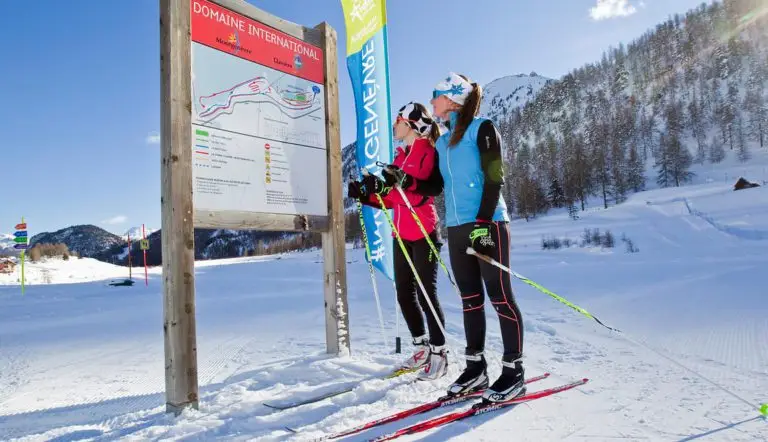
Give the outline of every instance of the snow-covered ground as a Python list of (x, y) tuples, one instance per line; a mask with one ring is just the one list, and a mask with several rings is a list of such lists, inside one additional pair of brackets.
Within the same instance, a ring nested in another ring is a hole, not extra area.
[[(741, 441), (768, 440), (768, 424), (752, 407), (676, 364), (681, 364), (754, 405), (768, 400), (768, 186), (733, 192), (734, 178), (674, 189), (657, 189), (633, 195), (625, 204), (585, 211), (576, 222), (563, 213), (512, 224), (512, 268), (581, 306), (623, 333), (612, 332), (515, 279), (513, 284), (525, 318), (526, 371), (530, 376), (549, 371), (553, 375), (538, 385), (544, 387), (587, 376), (591, 381), (585, 386), (500, 413), (490, 414), (401, 440), (509, 441), (718, 440)], [(317, 251), (270, 257), (199, 262), (196, 273), (200, 407), (177, 418), (165, 414), (161, 269), (152, 269), (145, 287), (143, 269), (134, 269), (134, 287), (108, 287), (107, 279), (127, 277), (126, 269), (84, 259), (28, 265), (29, 284), (23, 297), (14, 281), (0, 282), (0, 440), (249, 440), (272, 441), (304, 440), (398, 411), (439, 395), (458, 372), (457, 357), (452, 354), (450, 375), (432, 383), (409, 383), (409, 377), (363, 383), (351, 393), (281, 413), (262, 405), (296, 398), (385, 371), (403, 356), (394, 354), (394, 297), (391, 282), (378, 278), (387, 329), (384, 343), (362, 250), (347, 250), (352, 356), (337, 359), (325, 356), (321, 255)], [(439, 293), (446, 312), (450, 346), (459, 351), (464, 347), (460, 301), (442, 272)], [(611, 231), (617, 242), (613, 249), (578, 246), (585, 228)], [(499, 374), (500, 341), (497, 322), (489, 309), (488, 345), (491, 377)], [(413, 418), (343, 439), (364, 440), (419, 420)], [(568, 248), (541, 250), (542, 237), (571, 238), (575, 244)], [(622, 236), (629, 238), (640, 251), (628, 254)], [(297, 436), (282, 429), (285, 425), (301, 429)], [(399, 334), (409, 341), (402, 320)]]
[[(30, 262), (27, 256), (25, 263), (24, 281), (28, 285), (80, 283), (113, 278), (129, 278), (129, 268), (117, 266), (90, 258), (82, 258), (70, 257), (68, 261), (57, 258), (43, 258), (38, 262)], [(0, 273), (0, 286), (21, 284), (21, 266), (19, 262), (14, 273), (10, 274)], [(133, 268), (131, 276), (135, 278), (144, 274), (144, 269)], [(79, 286), (70, 290), (80, 290)]]

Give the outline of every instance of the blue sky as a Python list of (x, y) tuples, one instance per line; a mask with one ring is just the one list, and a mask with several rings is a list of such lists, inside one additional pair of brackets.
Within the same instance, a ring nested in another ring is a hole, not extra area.
[[(23, 215), (27, 219), (31, 234), (55, 230), (76, 224), (94, 224), (119, 234), (134, 226), (160, 227), (160, 156), (157, 135), (160, 127), (159, 8), (157, 0), (110, 1), (106, 2), (48, 0), (27, 8), (22, 2), (7, 2), (3, 7), (4, 23), (0, 30), (0, 96), (0, 125), (2, 129), (2, 179), (5, 190), (0, 201), (0, 233), (10, 232)], [(629, 42), (673, 13), (682, 13), (703, 3), (695, 0), (542, 0), (521, 2), (506, 0), (475, 0), (471, 2), (390, 0), (388, 6), (391, 93), (394, 110), (411, 99), (427, 103), (432, 85), (449, 71), (463, 72), (482, 84), (504, 75), (534, 72), (555, 79), (587, 62), (596, 61), (609, 46)], [(248, 0), (252, 4), (277, 16), (310, 27), (327, 20), (339, 33), (339, 69), (342, 142), (346, 145), (355, 139), (354, 103), (345, 61), (345, 31), (340, 0)]]

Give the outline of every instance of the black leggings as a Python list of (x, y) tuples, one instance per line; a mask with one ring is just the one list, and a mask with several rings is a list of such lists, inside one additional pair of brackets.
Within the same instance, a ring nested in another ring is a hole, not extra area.
[[(445, 338), (417, 282), (400, 246), (395, 238), (394, 265), (394, 272), (397, 297), (404, 319), (413, 338), (426, 335), (423, 316), (426, 315), (426, 319), (429, 330), (430, 344), (437, 346), (445, 345)], [(402, 240), (439, 318), (441, 324), (445, 324), (444, 315), (436, 295), (437, 285), (437, 268), (438, 262), (426, 240), (423, 238), (417, 241), (410, 241)], [(435, 231), (429, 236), (439, 252), (441, 245)]]
[[(467, 343), (466, 354), (478, 354), (484, 350), (486, 329), (486, 322), (484, 311), (483, 283), (499, 318), (504, 350), (503, 360), (510, 362), (520, 357), (523, 349), (523, 326), (521, 313), (515, 301), (511, 286), (510, 274), (465, 252), (470, 245), (470, 235), (475, 224), (469, 223), (448, 228), (449, 249), (451, 266), (462, 297), (464, 324)], [(509, 248), (510, 238), (508, 222), (494, 222), (489, 229), (494, 241), (498, 246), (491, 257), (503, 265), (509, 268)]]

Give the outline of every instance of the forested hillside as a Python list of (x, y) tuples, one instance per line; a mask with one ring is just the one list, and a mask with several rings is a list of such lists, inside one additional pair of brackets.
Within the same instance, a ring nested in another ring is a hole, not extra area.
[(744, 162), (749, 161), (754, 149), (766, 148), (768, 132), (768, 108), (766, 104), (766, 84), (768, 77), (768, 0), (728, 0), (701, 6), (683, 15), (676, 15), (626, 46), (621, 45), (606, 51), (600, 61), (583, 66), (544, 87), (531, 102), (497, 121), (506, 143), (507, 181), (504, 191), (512, 211), (527, 219), (555, 207), (569, 207), (574, 215), (593, 196), (599, 197), (604, 206), (623, 201), (629, 194), (649, 187), (682, 185), (692, 178), (690, 167), (695, 163), (717, 163), (732, 155)]

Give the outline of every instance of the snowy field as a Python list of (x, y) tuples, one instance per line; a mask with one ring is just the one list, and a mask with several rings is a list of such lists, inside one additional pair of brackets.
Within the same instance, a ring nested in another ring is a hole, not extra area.
[[(401, 440), (511, 441), (719, 440), (734, 441), (768, 440), (768, 423), (755, 409), (667, 359), (672, 359), (755, 405), (768, 400), (768, 186), (732, 192), (738, 170), (726, 182), (721, 172), (720, 178), (677, 189), (657, 189), (633, 195), (624, 205), (587, 210), (577, 222), (559, 214), (512, 223), (512, 268), (584, 308), (625, 334), (612, 332), (519, 281), (512, 282), (525, 319), (526, 374), (553, 373), (535, 389), (588, 376), (588, 385), (502, 412), (485, 415)], [(88, 259), (27, 265), (30, 282), (23, 297), (14, 276), (0, 275), (0, 440), (241, 440), (280, 441), (305, 440), (389, 414), (437, 397), (458, 373), (457, 355), (450, 355), (450, 375), (432, 383), (409, 383), (410, 377), (361, 383), (353, 392), (280, 413), (262, 404), (293, 399), (388, 370), (403, 356), (394, 354), (395, 309), (391, 282), (378, 278), (386, 324), (386, 343), (382, 336), (363, 250), (347, 250), (352, 356), (338, 359), (325, 357), (321, 255), (317, 252), (198, 263), (196, 275), (200, 408), (175, 418), (164, 413), (162, 290), (159, 269), (150, 269), (148, 287), (142, 269), (134, 269), (135, 287), (108, 287), (108, 280), (127, 276), (127, 270)], [(450, 347), (461, 352), (464, 342), (460, 300), (441, 271), (440, 296), (447, 315)], [(489, 309), (488, 343), (491, 377), (498, 375), (501, 346), (497, 322)], [(611, 230), (616, 242), (614, 249), (579, 246), (585, 229)], [(440, 410), (343, 439), (364, 440), (448, 411)], [(573, 246), (556, 250), (542, 250), (542, 237), (571, 238)], [(639, 251), (628, 254), (622, 236), (629, 238)], [(760, 181), (761, 165), (747, 179)], [(286, 425), (302, 430), (297, 436), (282, 429)], [(406, 329), (400, 320), (400, 335), (408, 342)]]

